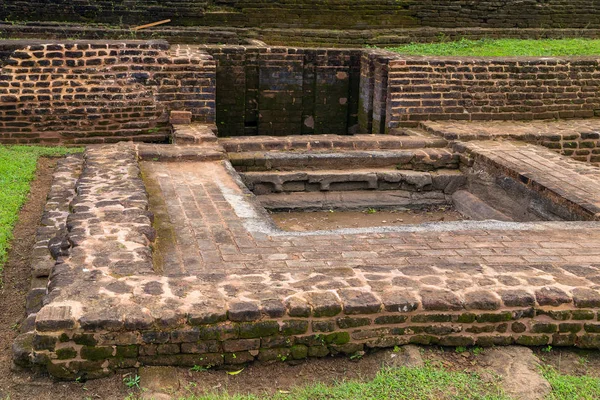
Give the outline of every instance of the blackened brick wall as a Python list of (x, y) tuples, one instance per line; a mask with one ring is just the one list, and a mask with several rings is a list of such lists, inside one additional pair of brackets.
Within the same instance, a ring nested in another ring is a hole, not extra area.
[(314, 49), (304, 49), (277, 47), (216, 46), (205, 48), (214, 58), (217, 63), (217, 89), (216, 104), (217, 124), (220, 136), (258, 135), (328, 134), (345, 134), (357, 131), (358, 115), (358, 92), (360, 76), (360, 50)]

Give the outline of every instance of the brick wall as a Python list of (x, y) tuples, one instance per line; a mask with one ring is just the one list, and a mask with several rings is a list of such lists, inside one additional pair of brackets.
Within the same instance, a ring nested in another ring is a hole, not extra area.
[[(408, 57), (398, 56), (378, 59), (375, 63), (375, 71), (380, 71), (379, 84), (375, 83), (374, 96), (379, 91), (387, 91), (385, 99), (385, 129), (393, 128), (403, 124), (426, 120), (521, 120), (567, 118), (586, 118), (600, 115), (600, 77), (599, 60), (590, 58), (566, 59), (476, 59)], [(374, 106), (373, 119), (380, 115)], [(370, 73), (363, 69), (364, 74)]]
[(0, 20), (40, 20), (82, 22), (99, 22), (117, 24), (140, 24), (168, 18), (173, 19), (173, 25), (254, 27), (259, 26), (271, 28), (362, 29), (377, 28), (398, 28), (420, 26), (445, 27), (532, 28), (600, 28), (600, 8), (595, 2), (587, 0), (518, 0), (495, 1), (491, 0), (468, 1), (462, 0), (341, 0), (330, 1), (312, 0), (170, 0), (165, 2), (158, 0), (137, 1), (133, 0), (82, 0), (75, 2), (67, 0), (48, 0), (16, 1), (0, 2)]
[(346, 134), (357, 130), (358, 91), (360, 68), (360, 50), (305, 49), (270, 47), (215, 46), (205, 48), (214, 58), (217, 63), (217, 87), (216, 104), (217, 124), (220, 136), (313, 134), (317, 133)]
[(207, 54), (178, 48), (170, 50), (167, 42), (75, 42), (58, 44), (26, 43), (19, 44), (0, 42), (0, 143), (83, 143), (115, 141), (132, 139), (150, 141), (165, 140), (169, 134), (168, 115), (169, 110), (189, 110), (197, 121), (214, 122), (215, 64)]

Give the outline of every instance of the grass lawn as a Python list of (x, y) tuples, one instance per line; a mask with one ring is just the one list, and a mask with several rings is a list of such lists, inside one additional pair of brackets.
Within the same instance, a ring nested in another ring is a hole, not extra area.
[[(297, 388), (268, 397), (249, 395), (230, 395), (223, 393), (200, 395), (193, 395), (177, 398), (181, 400), (319, 400), (323, 399), (336, 400), (382, 400), (386, 399), (403, 400), (511, 400), (503, 392), (500, 386), (501, 377), (486, 382), (478, 375), (472, 372), (452, 371), (427, 363), (424, 367), (383, 368), (374, 379), (366, 382), (353, 381), (341, 382), (332, 386), (318, 384)], [(559, 374), (553, 367), (543, 366), (540, 373), (548, 380), (552, 387), (552, 392), (545, 398), (549, 400), (592, 400), (600, 398), (600, 378)], [(139, 400), (138, 394), (132, 393), (125, 400)]]
[(472, 56), (491, 57), (514, 56), (587, 56), (600, 55), (600, 40), (582, 39), (551, 39), (533, 40), (501, 39), (463, 40), (459, 41), (423, 44), (415, 43), (387, 49), (401, 54), (416, 55), (447, 56)]
[(542, 374), (547, 381), (552, 385), (552, 392), (548, 399), (551, 400), (567, 400), (571, 399), (586, 400), (600, 399), (600, 379), (588, 376), (580, 376), (564, 375), (557, 372), (554, 368), (548, 367), (542, 368)]
[(179, 400), (256, 400), (260, 399), (291, 400), (351, 399), (362, 400), (388, 399), (407, 400), (444, 400), (457, 399), (502, 400), (509, 398), (505, 397), (496, 382), (485, 382), (476, 374), (464, 372), (455, 372), (432, 366), (427, 365), (419, 368), (383, 368), (373, 380), (365, 382), (351, 381), (343, 382), (333, 386), (328, 386), (320, 384), (298, 388), (286, 393), (281, 393), (271, 397), (214, 395), (196, 396), (185, 397)]
[(8, 248), (12, 237), (12, 230), (17, 221), (19, 212), (29, 193), (30, 183), (35, 176), (36, 167), (38, 158), (42, 156), (62, 156), (70, 152), (82, 151), (78, 149), (69, 149), (61, 147), (19, 146), (0, 146), (0, 261), (0, 287), (2, 283), (2, 269), (6, 260)]

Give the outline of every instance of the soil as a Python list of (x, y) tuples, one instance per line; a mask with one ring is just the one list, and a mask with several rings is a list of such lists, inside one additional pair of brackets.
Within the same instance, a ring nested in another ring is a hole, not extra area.
[[(37, 176), (32, 185), (29, 199), (19, 214), (19, 221), (14, 232), (15, 237), (4, 272), (4, 286), (0, 291), (0, 302), (2, 309), (0, 316), (0, 400), (37, 399), (41, 400), (124, 399), (130, 392), (141, 393), (136, 390), (128, 389), (123, 383), (124, 376), (136, 374), (136, 370), (126, 371), (109, 378), (80, 383), (72, 382), (57, 382), (46, 376), (36, 375), (30, 371), (14, 370), (11, 360), (11, 344), (17, 333), (18, 323), (23, 320), (25, 297), (29, 284), (28, 256), (34, 243), (35, 231), (42, 214), (44, 204), (51, 181), (55, 160), (42, 158), (39, 162)], [(294, 387), (320, 382), (331, 385), (344, 380), (368, 380), (373, 378), (382, 365), (394, 364), (399, 356), (391, 350), (369, 353), (359, 360), (351, 360), (345, 357), (314, 359), (296, 363), (289, 362), (253, 363), (236, 375), (228, 375), (224, 370), (212, 370), (204, 372), (193, 372), (184, 368), (173, 368), (178, 383), (177, 396), (188, 396), (192, 393), (226, 391), (230, 394), (274, 394), (280, 391), (287, 391)], [(537, 348), (533, 351), (544, 363), (552, 365), (565, 374), (600, 376), (600, 351), (587, 351), (572, 349)], [(441, 365), (448, 369), (458, 371), (481, 371), (482, 356), (469, 351), (458, 353), (452, 348), (424, 347), (420, 350), (423, 358), (435, 365)], [(359, 213), (359, 217), (370, 216), (377, 220), (409, 219), (409, 213), (378, 213), (372, 214)]]
[(371, 209), (363, 211), (340, 211), (290, 212), (272, 213), (271, 217), (280, 228), (286, 231), (307, 231), (328, 230), (344, 228), (359, 228), (406, 225), (418, 224), (434, 222), (443, 222), (465, 220), (464, 216), (450, 206), (423, 209), (389, 211)]

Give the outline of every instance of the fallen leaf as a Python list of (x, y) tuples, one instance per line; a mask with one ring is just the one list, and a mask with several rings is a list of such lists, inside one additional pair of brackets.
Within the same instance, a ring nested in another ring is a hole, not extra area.
[(243, 371), (245, 369), (243, 368), (237, 371), (227, 372), (228, 375), (237, 375)]

